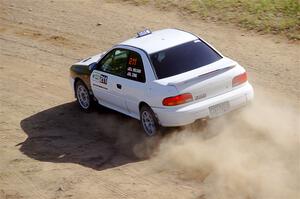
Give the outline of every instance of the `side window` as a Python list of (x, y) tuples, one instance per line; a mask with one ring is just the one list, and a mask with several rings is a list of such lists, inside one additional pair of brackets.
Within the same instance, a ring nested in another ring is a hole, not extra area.
[(115, 51), (116, 50), (113, 50), (106, 55), (105, 56), (100, 62), (97, 67), (97, 69), (101, 70), (105, 72), (111, 71), (110, 70), (112, 67), (112, 62)]
[(113, 61), (112, 65), (113, 65), (111, 72), (112, 73), (122, 77), (125, 77), (126, 73), (126, 69), (128, 56), (128, 51), (123, 49), (119, 49), (115, 50)]
[(136, 52), (124, 49), (114, 49), (105, 56), (100, 62), (97, 68), (102, 71), (105, 72), (122, 77), (132, 80), (141, 82), (145, 82), (145, 76), (143, 64), (141, 56)]
[(128, 55), (129, 52), (126, 50), (120, 49), (116, 49), (114, 50), (113, 50), (104, 57), (101, 61), (99, 66), (101, 71), (105, 72), (119, 76), (124, 77), (126, 76), (126, 70)]
[(127, 66), (127, 70), (126, 77), (129, 79), (141, 82), (145, 82), (145, 76), (143, 64), (141, 56), (136, 52), (133, 51), (129, 51), (129, 54)]

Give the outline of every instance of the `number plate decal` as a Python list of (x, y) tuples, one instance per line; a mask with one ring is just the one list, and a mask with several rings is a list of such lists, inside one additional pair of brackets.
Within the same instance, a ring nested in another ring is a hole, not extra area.
[(96, 73), (94, 74), (93, 72), (92, 77), (92, 85), (97, 87), (100, 88), (108, 90), (107, 89), (106, 85), (107, 87), (108, 76), (98, 73)]
[(213, 117), (217, 117), (224, 114), (230, 110), (230, 106), (229, 102), (225, 102), (209, 107), (210, 116)]
[(104, 75), (101, 74), (100, 77), (100, 83), (107, 85), (107, 82), (108, 76)]

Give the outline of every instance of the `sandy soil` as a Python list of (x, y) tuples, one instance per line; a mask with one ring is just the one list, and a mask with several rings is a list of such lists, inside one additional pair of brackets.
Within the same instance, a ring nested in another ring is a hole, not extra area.
[(0, 199), (35, 198), (181, 198), (204, 198), (201, 182), (184, 178), (166, 167), (162, 169), (154, 169), (155, 160), (141, 158), (158, 145), (160, 141), (144, 137), (137, 121), (112, 111), (100, 108), (89, 114), (82, 113), (74, 102), (68, 79), (70, 65), (80, 59), (103, 51), (115, 44), (133, 36), (134, 33), (147, 27), (154, 29), (174, 27), (193, 32), (201, 36), (226, 55), (235, 59), (248, 70), (251, 81), (256, 89), (274, 96), (283, 104), (288, 104), (298, 110), (300, 106), (300, 43), (293, 43), (282, 38), (269, 35), (260, 35), (235, 28), (229, 25), (203, 22), (168, 11), (164, 12), (148, 7), (138, 7), (124, 3), (108, 2), (101, 0), (61, 0), (41, 1), (35, 0), (0, 0), (0, 7), (0, 166)]

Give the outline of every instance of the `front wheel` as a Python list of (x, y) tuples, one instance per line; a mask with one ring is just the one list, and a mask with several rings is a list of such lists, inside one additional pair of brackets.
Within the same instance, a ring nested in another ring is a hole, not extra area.
[(87, 88), (83, 82), (81, 81), (77, 81), (75, 86), (76, 98), (79, 105), (81, 109), (83, 109), (85, 111), (89, 111), (91, 109), (92, 103), (92, 97), (91, 97)]
[(154, 113), (151, 108), (147, 106), (143, 106), (140, 110), (140, 121), (144, 130), (145, 133), (149, 136), (153, 136), (158, 134), (159, 130), (159, 125)]

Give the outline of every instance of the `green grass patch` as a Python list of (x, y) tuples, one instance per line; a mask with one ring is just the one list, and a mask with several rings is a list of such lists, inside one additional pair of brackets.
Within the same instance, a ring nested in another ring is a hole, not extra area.
[(300, 0), (151, 0), (126, 0), (134, 3), (137, 5), (151, 4), (160, 9), (167, 10), (176, 9), (187, 14), (195, 15), (207, 20), (215, 20), (229, 22), (237, 24), (241, 27), (266, 33), (280, 34), (284, 34), (290, 39), (300, 40)]

